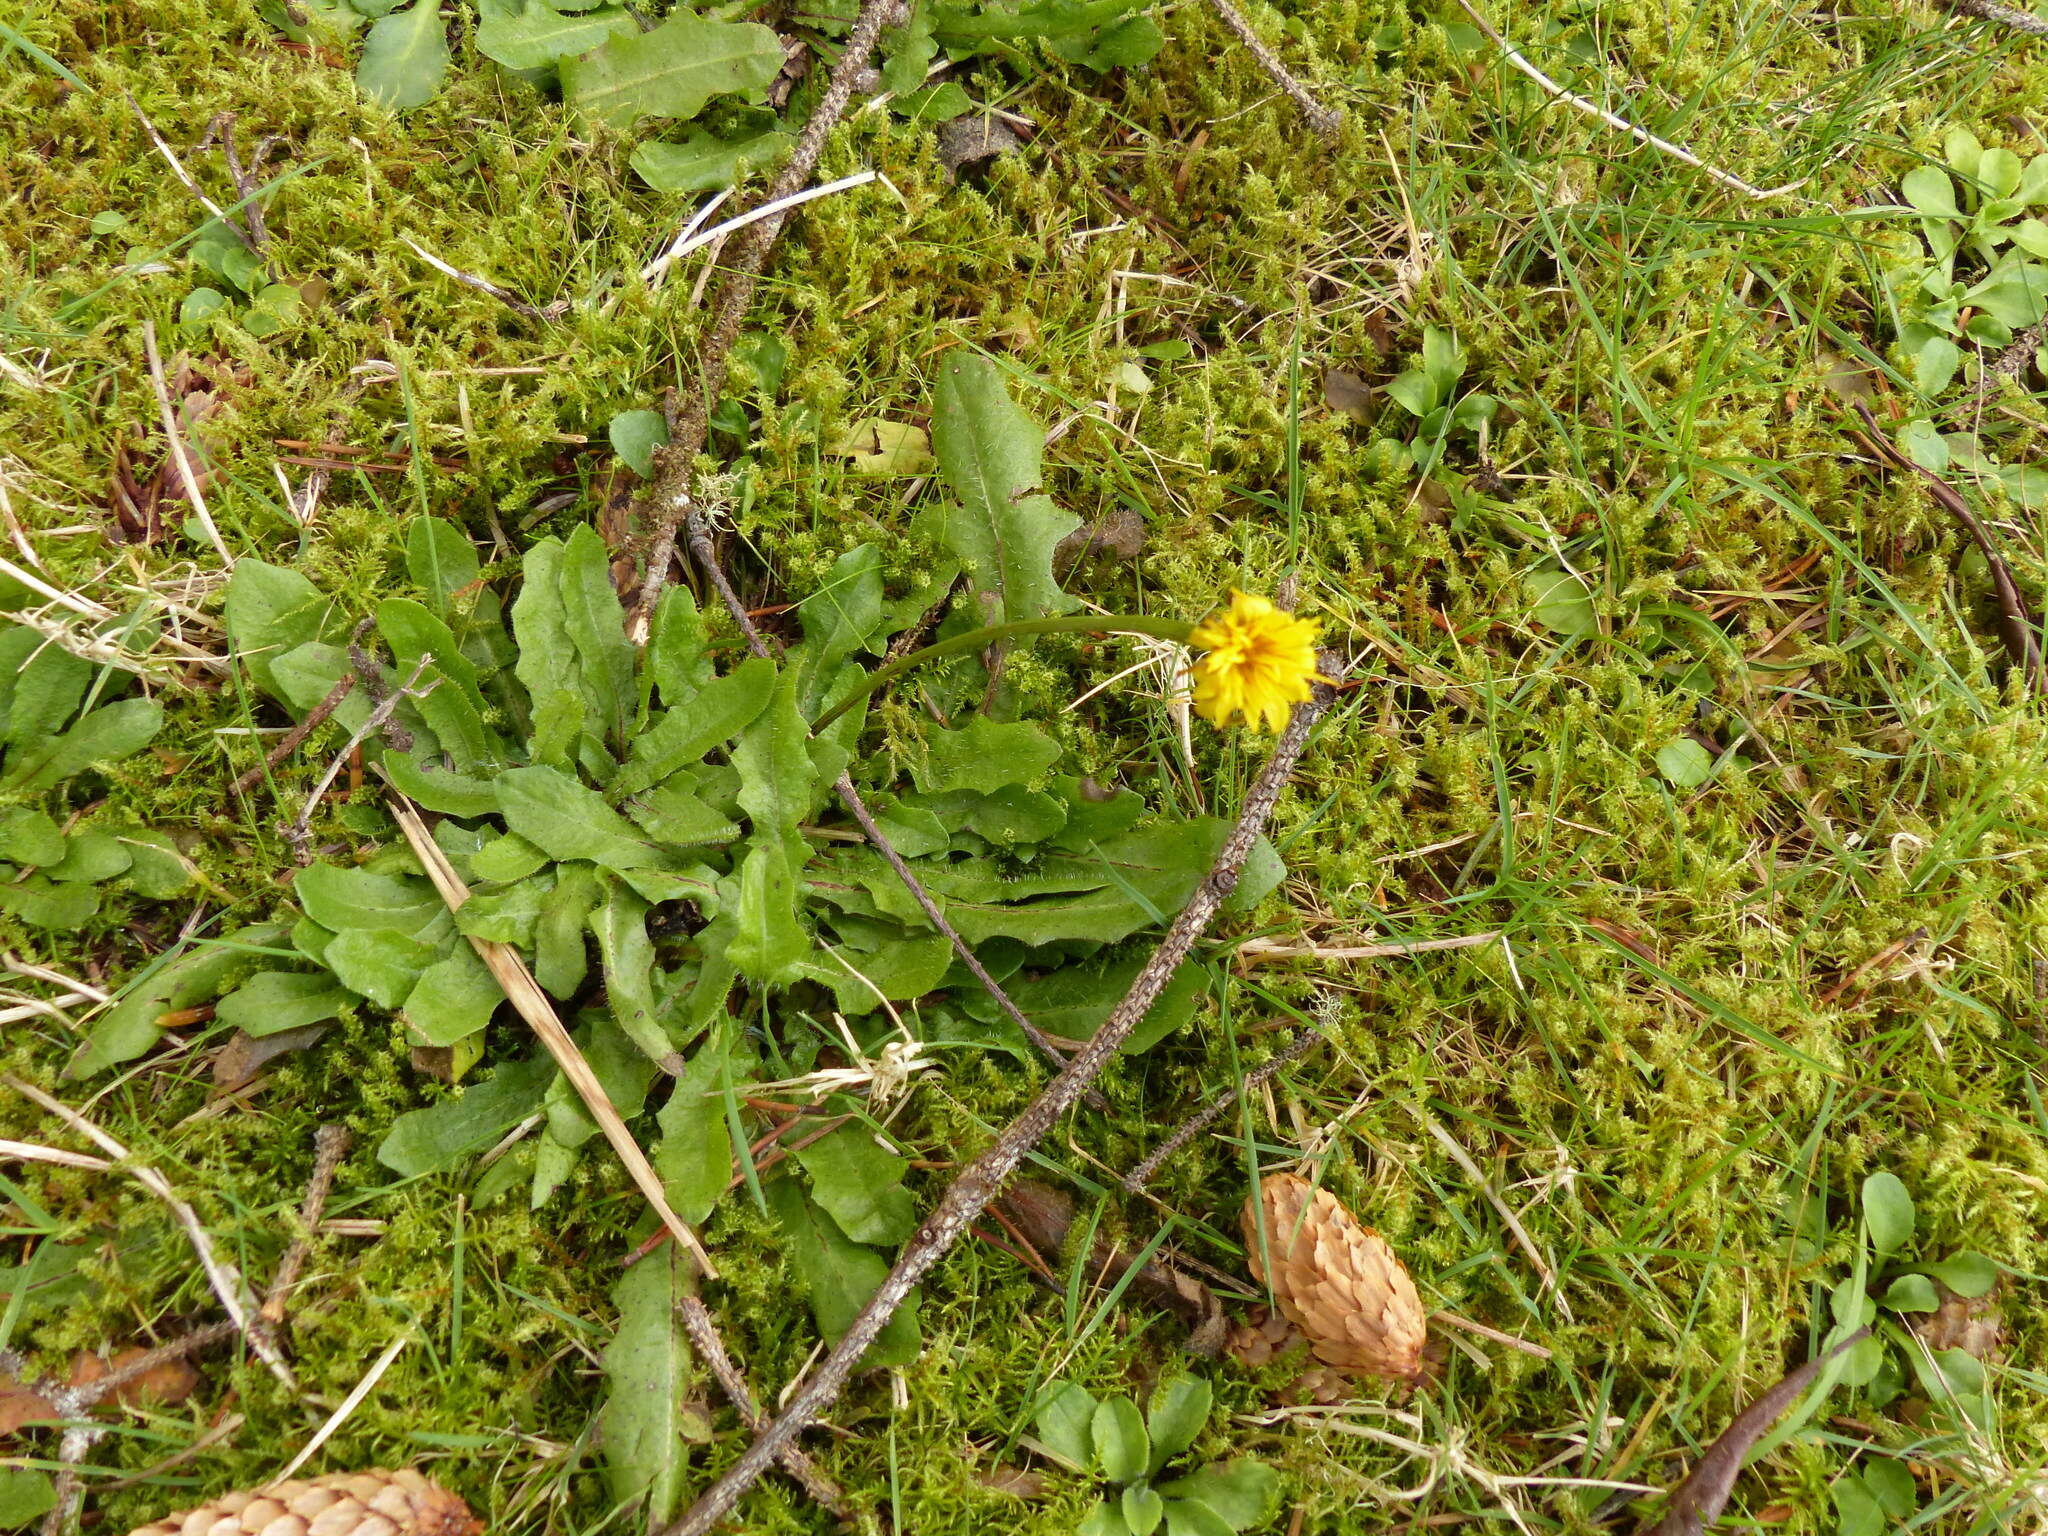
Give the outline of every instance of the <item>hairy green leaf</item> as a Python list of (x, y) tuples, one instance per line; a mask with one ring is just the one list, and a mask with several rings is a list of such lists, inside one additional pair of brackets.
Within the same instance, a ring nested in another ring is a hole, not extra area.
[(261, 971), (217, 1004), (215, 1020), (257, 1038), (337, 1018), (351, 1001), (349, 994), (328, 975), (273, 971)]
[[(784, 1252), (808, 1297), (818, 1328), (829, 1344), (838, 1342), (888, 1273), (889, 1265), (875, 1250), (850, 1241), (828, 1215), (807, 1198), (793, 1179), (779, 1178), (766, 1185), (767, 1201), (784, 1234)], [(919, 1297), (913, 1292), (861, 1359), (862, 1368), (908, 1364), (921, 1348), (917, 1318)]]
[(451, 1046), (486, 1027), (505, 994), (469, 943), (460, 940), (446, 955), (425, 968), (403, 1003), (404, 1020), (426, 1045)]
[(143, 749), (162, 726), (163, 711), (155, 700), (140, 698), (117, 701), (89, 711), (67, 733), (16, 748), (8, 755), (0, 786), (25, 791), (46, 790), (96, 765), (115, 762)]
[(918, 1222), (913, 1201), (901, 1184), (910, 1167), (906, 1158), (880, 1145), (872, 1129), (856, 1123), (843, 1126), (807, 1146), (793, 1147), (791, 1153), (811, 1178), (813, 1200), (831, 1216), (845, 1235), (857, 1242), (891, 1246), (906, 1241)]
[(565, 14), (540, 0), (478, 0), (477, 48), (487, 57), (513, 70), (553, 69), (562, 58), (584, 54), (616, 36), (628, 35), (639, 29), (623, 6), (600, 5), (579, 15)]
[(773, 30), (757, 24), (710, 21), (681, 10), (648, 33), (615, 38), (586, 56), (564, 60), (560, 71), (565, 101), (583, 112), (625, 128), (644, 117), (694, 118), (714, 96), (764, 90), (777, 76), (784, 62), (780, 42)]
[(531, 1059), (500, 1066), (488, 1079), (471, 1085), (429, 1107), (398, 1116), (377, 1152), (377, 1161), (406, 1179), (445, 1170), (496, 1143), (507, 1131), (538, 1109), (545, 1089), (558, 1071), (546, 1052), (537, 1052)]
[(976, 714), (963, 728), (927, 732), (924, 760), (913, 763), (913, 775), (920, 788), (933, 794), (966, 789), (986, 795), (1007, 786), (1027, 784), (1040, 776), (1059, 758), (1061, 747), (1036, 726), (1025, 722), (1001, 724)]
[(673, 1091), (656, 1118), (662, 1134), (651, 1155), (673, 1208), (685, 1222), (703, 1222), (726, 1189), (731, 1165), (731, 1142), (722, 1091), (725, 1046), (715, 1038), (698, 1049), (676, 1081)]
[[(701, 762), (707, 752), (751, 726), (776, 696), (779, 680), (773, 663), (765, 658), (750, 658), (732, 672), (700, 686), (685, 706), (666, 709), (634, 740), (627, 760), (608, 788), (613, 798), (636, 794), (661, 782), (680, 769)], [(797, 717), (794, 728), (801, 731), (804, 723)]]
[(598, 1424), (609, 1495), (616, 1504), (642, 1502), (633, 1519), (634, 1528), (658, 1531), (674, 1514), (687, 1464), (682, 1453), (686, 1402), (693, 1378), (692, 1358), (677, 1309), (692, 1292), (688, 1255), (669, 1242), (625, 1270), (611, 1294), (619, 1315), (617, 1328), (602, 1357), (608, 1392)]
[(637, 146), (630, 158), (631, 168), (651, 187), (666, 194), (724, 190), (739, 180), (746, 172), (772, 164), (795, 142), (791, 135), (778, 128), (769, 129), (735, 139), (723, 139), (703, 130), (692, 130), (680, 142), (646, 141)]
[(956, 348), (942, 361), (933, 407), (934, 446), (942, 476), (961, 503), (938, 514), (938, 537), (967, 570), (979, 617), (991, 623), (1067, 612), (1075, 603), (1060, 590), (1052, 570), (1053, 552), (1060, 539), (1080, 525), (1078, 517), (1057, 508), (1042, 491), (1043, 432), (1010, 398), (999, 370), (988, 360)]
[(237, 658), (262, 691), (281, 698), (270, 664), (283, 653), (307, 643), (326, 639), (334, 605), (304, 576), (296, 571), (247, 557), (237, 563), (228, 584), (224, 612), (225, 625)]

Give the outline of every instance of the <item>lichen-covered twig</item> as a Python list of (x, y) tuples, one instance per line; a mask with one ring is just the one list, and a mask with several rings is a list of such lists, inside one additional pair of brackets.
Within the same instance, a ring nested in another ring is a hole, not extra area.
[[(700, 345), (697, 387), (670, 405), (669, 442), (655, 453), (656, 471), (644, 503), (653, 525), (635, 627), (644, 627), (667, 575), (679, 528), (692, 507), (696, 457), (706, 445), (709, 415), (723, 391), (732, 346), (736, 342), (768, 256), (787, 219), (786, 209), (739, 230), (726, 252), (725, 269), (709, 329)], [(882, 30), (906, 16), (903, 0), (863, 0), (825, 90), (811, 113), (788, 160), (762, 199), (763, 206), (790, 198), (811, 179), (833, 127), (840, 121), (862, 75), (867, 72)]]
[(303, 1269), (325, 1209), (336, 1173), (351, 1144), (352, 1136), (345, 1126), (331, 1123), (320, 1126), (315, 1135), (315, 1163), (299, 1213), (298, 1228), (277, 1267), (260, 1310), (265, 1322), (273, 1326), (283, 1321), (288, 1296)]
[[(768, 1422), (726, 1350), (722, 1338), (701, 1299), (692, 1294), (682, 1300), (678, 1308), (685, 1333), (748, 1427), (758, 1432)], [(779, 1458), (781, 1465), (815, 1501), (841, 1522), (850, 1523), (856, 1518), (843, 1490), (817, 1467), (798, 1446), (786, 1445)]]
[(1342, 131), (1343, 114), (1324, 106), (1286, 66), (1254, 30), (1248, 20), (1230, 0), (1206, 0), (1209, 7), (1242, 44), (1272, 81), (1295, 103), (1318, 136), (1327, 142), (1334, 142)]
[(1991, 0), (1943, 0), (1948, 8), (1956, 13), (1991, 22), (2037, 37), (2048, 38), (2048, 18), (2014, 9)]
[[(967, 1164), (945, 1191), (936, 1210), (922, 1223), (888, 1275), (830, 1353), (798, 1386), (782, 1413), (663, 1536), (706, 1536), (789, 1442), (835, 1401), (860, 1359), (919, 1282), (957, 1242), (1023, 1160), (1061, 1116), (1073, 1108), (1137, 1023), (1143, 1019), (1233, 890), (1244, 863), (1271, 814), (1314, 725), (1335, 694), (1319, 685), (1312, 700), (1296, 707), (1209, 871), (1116, 1007), (1088, 1043), (983, 1153)], [(1337, 657), (1326, 655), (1322, 664), (1333, 678), (1343, 670)]]
[(1229, 1109), (1243, 1094), (1247, 1094), (1303, 1055), (1323, 1038), (1317, 1029), (1304, 1025), (1296, 1031), (1286, 1046), (1246, 1076), (1241, 1086), (1227, 1089), (1186, 1120), (1123, 1179), (1124, 1188), (1133, 1193), (1141, 1192), (1162, 1165)]

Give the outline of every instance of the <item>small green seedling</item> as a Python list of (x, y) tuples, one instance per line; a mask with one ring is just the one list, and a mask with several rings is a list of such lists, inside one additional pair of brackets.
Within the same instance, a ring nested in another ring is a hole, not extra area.
[(1499, 401), (1491, 395), (1475, 392), (1458, 397), (1456, 391), (1467, 361), (1453, 333), (1426, 325), (1419, 365), (1400, 374), (1387, 387), (1387, 395), (1419, 421), (1413, 438), (1395, 447), (1420, 471), (1426, 473), (1440, 463), (1452, 434), (1477, 433), (1483, 453), (1486, 431), (1499, 409)]
[(1278, 1508), (1279, 1476), (1265, 1464), (1241, 1458), (1158, 1481), (1169, 1463), (1189, 1452), (1209, 1416), (1213, 1391), (1204, 1379), (1185, 1373), (1164, 1384), (1144, 1415), (1130, 1397), (1097, 1398), (1076, 1383), (1057, 1384), (1043, 1397), (1035, 1418), (1041, 1449), (1068, 1468), (1113, 1485), (1077, 1527), (1080, 1536), (1150, 1536), (1163, 1526), (1166, 1536), (1226, 1536), (1266, 1524)]
[(303, 298), (298, 288), (291, 283), (271, 280), (253, 249), (224, 224), (217, 220), (208, 222), (190, 249), (194, 262), (214, 282), (194, 287), (180, 304), (179, 319), (182, 325), (197, 326), (216, 316), (232, 319), (253, 336), (275, 335), (299, 315)]
[[(1895, 1175), (1882, 1170), (1863, 1180), (1856, 1253), (1850, 1274), (1833, 1288), (1828, 1301), (1834, 1325), (1820, 1347), (1829, 1362), (1797, 1409), (1757, 1446), (1751, 1457), (1761, 1457), (1806, 1428), (1836, 1386), (1858, 1389), (1872, 1407), (1882, 1407), (1904, 1394), (1910, 1373), (1934, 1411), (1972, 1435), (1989, 1430), (1991, 1406), (1983, 1363), (1963, 1349), (1931, 1349), (1902, 1322), (1902, 1314), (1931, 1314), (1943, 1304), (1936, 1283), (1969, 1300), (1986, 1295), (1998, 1281), (1998, 1267), (1982, 1254), (1963, 1249), (1937, 1262), (1904, 1257), (1912, 1245), (1917, 1216), (1909, 1191)], [(1874, 1460), (1837, 1480), (1834, 1491), (1839, 1536), (1877, 1536), (1890, 1522), (1910, 1516), (1916, 1503), (1911, 1477), (1899, 1463)], [(1863, 1328), (1870, 1333), (1844, 1350), (1839, 1347)]]
[[(2009, 149), (1984, 147), (1971, 131), (1957, 126), (1945, 137), (1943, 165), (1921, 165), (1902, 178), (1901, 192), (1925, 239), (1925, 252), (1890, 271), (1886, 280), (1896, 328), (1915, 391), (1930, 406), (1955, 383), (1968, 347), (2005, 348), (2019, 332), (2048, 317), (2048, 222), (2036, 210), (2048, 205), (2048, 153), (2023, 161)], [(2003, 464), (1974, 433), (1942, 432), (1928, 413), (1915, 416), (1900, 431), (1897, 444), (1913, 461), (1937, 473), (1953, 468), (2000, 485), (2024, 506), (2048, 506), (2048, 472), (2028, 466)]]

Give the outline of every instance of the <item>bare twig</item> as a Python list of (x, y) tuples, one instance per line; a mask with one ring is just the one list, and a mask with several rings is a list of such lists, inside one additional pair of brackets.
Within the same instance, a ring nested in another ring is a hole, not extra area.
[(211, 1238), (190, 1205), (178, 1197), (160, 1171), (138, 1161), (123, 1143), (83, 1115), (27, 1082), (10, 1075), (0, 1075), (0, 1083), (25, 1097), (100, 1147), (108, 1156), (127, 1165), (127, 1172), (166, 1205), (185, 1231), (213, 1291), (236, 1328), (248, 1337), (251, 1347), (287, 1388), (296, 1391), (296, 1382), (287, 1363), (261, 1327), (251, 1324), (256, 1310), (244, 1278), (236, 1268), (217, 1254)]
[(301, 745), (310, 733), (326, 721), (353, 690), (358, 679), (354, 672), (344, 675), (324, 697), (294, 726), (289, 730), (267, 754), (263, 762), (242, 774), (231, 787), (230, 793), (237, 796), (247, 793)]
[(152, 385), (159, 405), (162, 425), (188, 500), (208, 540), (217, 551), (225, 568), (232, 570), (235, 563), (207, 507), (202, 489), (177, 424), (176, 413), (172, 406), (157, 345), (154, 323), (146, 320), (141, 328)]
[(1276, 86), (1296, 104), (1314, 131), (1326, 142), (1333, 142), (1339, 137), (1344, 119), (1342, 114), (1324, 106), (1286, 66), (1256, 32), (1246, 17), (1228, 0), (1206, 0), (1209, 6), (1228, 29), (1234, 34)]
[(1226, 1090), (1184, 1121), (1177, 1129), (1123, 1179), (1124, 1188), (1133, 1193), (1141, 1192), (1160, 1167), (1230, 1108), (1242, 1095), (1250, 1092), (1303, 1055), (1324, 1037), (1317, 1029), (1303, 1025), (1286, 1046), (1246, 1076), (1241, 1085)]
[(1875, 455), (1895, 467), (1917, 473), (1932, 498), (1963, 526), (1985, 558), (1999, 603), (2002, 637), (2009, 656), (2034, 692), (2048, 691), (2048, 673), (2044, 673), (2042, 652), (2027, 604), (2008, 565), (1979, 518), (1962, 495), (1938, 475), (1905, 456), (1892, 443), (1868, 407), (1858, 400), (1854, 406), (1869, 432), (1860, 438)]
[[(724, 388), (732, 345), (737, 340), (762, 270), (788, 215), (786, 206), (739, 231), (728, 249), (725, 274), (709, 329), (700, 345), (697, 387), (684, 402), (670, 412), (670, 441), (656, 452), (656, 475), (644, 501), (654, 532), (636, 616), (636, 630), (645, 623), (666, 576), (677, 528), (696, 503), (692, 493), (696, 459), (707, 441), (709, 414)], [(810, 181), (830, 134), (843, 115), (860, 78), (868, 68), (883, 27), (900, 22), (907, 14), (902, 0), (863, 0), (824, 92), (814, 108), (789, 159), (758, 205), (765, 208), (789, 199)]]
[(1805, 184), (1806, 179), (1769, 189), (1760, 189), (1710, 164), (1682, 146), (1647, 131), (1585, 97), (1569, 91), (1539, 69), (1491, 25), (1467, 0), (1458, 0), (1461, 7), (1483, 33), (1499, 48), (1506, 61), (1555, 99), (1693, 167), (1720, 184), (1757, 201), (1787, 195)]
[(286, 1301), (304, 1266), (323, 1215), (336, 1171), (351, 1145), (351, 1133), (341, 1124), (326, 1124), (318, 1128), (315, 1138), (315, 1163), (299, 1214), (298, 1227), (274, 1274), (260, 1311), (266, 1322), (273, 1326), (283, 1321)]
[[(743, 1491), (768, 1468), (777, 1452), (835, 1401), (862, 1356), (920, 1280), (951, 1249), (1035, 1145), (1072, 1108), (1139, 1021), (1143, 1019), (1235, 887), (1243, 864), (1272, 812), (1315, 723), (1335, 694), (1321, 685), (1312, 700), (1296, 707), (1209, 871), (1119, 1003), (1089, 1042), (985, 1151), (960, 1171), (884, 1280), (830, 1353), (797, 1387), (782, 1413), (663, 1536), (703, 1536), (733, 1508)], [(1323, 664), (1332, 677), (1343, 670), (1336, 657), (1326, 655)]]
[(2048, 38), (2048, 19), (1987, 0), (1943, 0), (1948, 8), (1960, 14), (1995, 23), (2032, 36)]
[[(692, 1257), (702, 1275), (717, 1279), (717, 1272), (694, 1231), (672, 1210), (661, 1182), (587, 1061), (514, 946), (470, 936), (470, 942), (517, 1011), (542, 1042), (602, 1130), (656, 1216)], [(390, 809), (406, 839), (447, 906), (456, 911), (471, 894), (409, 800), (391, 788)]]
[[(758, 1432), (768, 1422), (725, 1348), (723, 1341), (700, 1297), (689, 1295), (682, 1300), (679, 1310), (686, 1335), (748, 1427)], [(850, 1524), (856, 1518), (843, 1490), (819, 1469), (798, 1446), (786, 1445), (778, 1458), (785, 1471), (818, 1503), (837, 1519)]]

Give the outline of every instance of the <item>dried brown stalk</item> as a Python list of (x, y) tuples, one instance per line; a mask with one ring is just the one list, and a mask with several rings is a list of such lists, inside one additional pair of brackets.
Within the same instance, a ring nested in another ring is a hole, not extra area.
[[(470, 942), (517, 1011), (542, 1042), (598, 1124), (642, 1194), (667, 1229), (690, 1254), (704, 1277), (717, 1278), (717, 1272), (696, 1234), (672, 1209), (660, 1180), (550, 1002), (514, 946), (471, 936)], [(414, 805), (395, 789), (389, 789), (391, 811), (405, 838), (451, 912), (467, 902), (470, 892), (430, 834)]]
[[(864, 1353), (917, 1284), (955, 1244), (1056, 1121), (1073, 1108), (1137, 1023), (1143, 1019), (1233, 890), (1245, 861), (1276, 805), (1314, 725), (1335, 695), (1329, 687), (1319, 685), (1312, 700), (1295, 708), (1210, 871), (1170, 927), (1126, 994), (1088, 1043), (982, 1154), (963, 1167), (906, 1247), (894, 1267), (827, 1357), (798, 1385), (784, 1410), (736, 1462), (664, 1536), (705, 1536), (790, 1441), (837, 1398)], [(1322, 663), (1329, 676), (1341, 674), (1340, 659), (1326, 653)]]
[(289, 730), (267, 754), (263, 762), (242, 774), (231, 787), (230, 794), (238, 796), (249, 792), (271, 771), (300, 746), (310, 734), (328, 719), (353, 690), (357, 681), (356, 673), (348, 673), (295, 725)]

